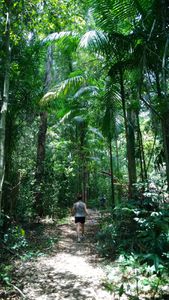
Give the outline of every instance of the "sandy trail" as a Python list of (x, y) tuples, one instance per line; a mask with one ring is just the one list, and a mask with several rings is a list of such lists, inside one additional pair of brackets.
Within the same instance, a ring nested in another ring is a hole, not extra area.
[(59, 234), (59, 241), (50, 254), (45, 256), (42, 256), (32, 261), (25, 262), (17, 266), (16, 275), (22, 289), (21, 289), (27, 300), (61, 300), (65, 299), (74, 300), (112, 300), (113, 298), (104, 288), (102, 284), (106, 275), (101, 263), (100, 259), (96, 253), (94, 237), (97, 230), (97, 225), (98, 213), (90, 210), (90, 216), (86, 223), (86, 239), (82, 242), (78, 243), (76, 239), (75, 227), (73, 218), (70, 218), (69, 224), (67, 224), (56, 226), (56, 233)]

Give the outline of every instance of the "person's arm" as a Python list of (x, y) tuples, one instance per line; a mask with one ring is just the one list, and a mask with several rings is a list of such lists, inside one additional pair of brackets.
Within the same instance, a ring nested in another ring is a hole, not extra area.
[(85, 204), (84, 208), (85, 206), (85, 211), (86, 215), (89, 215), (89, 213), (87, 209), (86, 204)]
[(75, 213), (75, 203), (72, 208), (72, 215), (76, 214)]

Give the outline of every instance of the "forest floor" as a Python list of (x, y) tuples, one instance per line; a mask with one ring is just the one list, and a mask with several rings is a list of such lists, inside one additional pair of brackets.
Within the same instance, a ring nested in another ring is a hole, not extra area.
[(96, 248), (96, 235), (98, 231), (99, 224), (100, 212), (93, 210), (89, 210), (89, 216), (85, 224), (86, 232), (85, 240), (79, 243), (77, 241), (74, 221), (74, 217), (68, 217), (59, 224), (50, 219), (41, 220), (40, 223), (35, 223), (25, 227), (26, 235), (28, 242), (28, 249), (22, 253), (19, 258), (12, 257), (9, 265), (12, 266), (12, 274), (9, 287), (4, 287), (4, 284), (0, 285), (0, 300), (4, 299), (9, 300), (72, 300), (134, 300), (160, 299), (165, 300), (169, 300), (169, 286), (166, 279), (166, 284), (159, 290), (159, 283), (154, 275), (147, 277), (143, 276), (143, 273), (138, 273), (139, 269), (135, 266), (124, 264), (120, 260), (114, 261), (106, 260), (98, 255)]
[[(36, 228), (29, 229), (28, 234), (31, 241), (38, 250), (39, 256), (29, 260), (16, 260), (14, 263), (14, 269), (12, 285), (13, 285), (13, 291), (5, 292), (0, 289), (0, 299), (14, 299), (43, 300), (61, 300), (65, 299), (74, 300), (110, 300), (114, 299), (109, 292), (104, 289), (103, 283), (106, 277), (106, 273), (104, 269), (103, 259), (98, 256), (95, 249), (95, 234), (97, 232), (99, 213), (90, 209), (90, 215), (87, 219), (85, 227), (86, 231), (85, 240), (79, 243), (77, 241), (75, 229), (74, 218), (70, 217), (65, 224), (58, 225), (50, 223), (50, 220), (44, 224)], [(46, 236), (48, 241), (45, 253), (41, 246), (42, 239), (43, 239), (43, 245)], [(52, 248), (49, 242), (49, 236), (52, 245)]]

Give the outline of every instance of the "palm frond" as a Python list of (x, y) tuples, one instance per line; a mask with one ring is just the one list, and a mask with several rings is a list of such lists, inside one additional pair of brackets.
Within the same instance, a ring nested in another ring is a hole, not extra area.
[(94, 95), (97, 96), (98, 94), (99, 88), (98, 88), (95, 86), (83, 86), (85, 87), (82, 87), (75, 93), (74, 97), (75, 99), (78, 98), (86, 93), (90, 93), (93, 97)]
[(44, 44), (48, 42), (51, 42), (59, 40), (67, 39), (69, 36), (69, 38), (72, 37), (77, 37), (77, 34), (71, 31), (64, 31), (60, 32), (55, 32), (51, 34), (50, 34), (45, 38), (42, 40), (42, 44)]
[(70, 110), (64, 114), (60, 120), (60, 123), (65, 123), (69, 121), (71, 118), (72, 120), (72, 111)]
[(58, 88), (57, 92), (58, 94), (56, 95), (63, 94), (65, 96), (69, 93), (71, 89), (76, 89), (80, 87), (81, 85), (86, 83), (86, 79), (82, 76), (79, 75), (79, 76), (72, 77), (65, 80), (61, 82)]
[(114, 109), (112, 110), (116, 110), (117, 107), (119, 107), (119, 103), (121, 102), (121, 98), (118, 87), (116, 84), (116, 83), (113, 82), (112, 78), (108, 80), (107, 80), (105, 93), (103, 97), (104, 103), (105, 103), (107, 107), (108, 106), (112, 108)]
[(85, 34), (82, 38), (80, 42), (79, 47), (88, 48), (93, 51), (106, 57), (112, 59), (113, 56), (122, 53), (122, 54), (124, 58), (125, 52), (127, 55), (130, 51), (133, 44), (133, 35), (131, 34), (127, 36), (127, 35), (113, 31), (110, 33), (106, 33), (102, 31), (97, 31), (93, 30), (86, 33)]
[(85, 33), (83, 37), (81, 39), (79, 45), (80, 48), (88, 48), (95, 51), (105, 54), (108, 54), (109, 52), (109, 40), (107, 34), (102, 31), (93, 30)]
[(137, 10), (143, 17), (144, 18), (145, 18), (147, 14), (149, 11), (149, 10), (153, 3), (153, 1), (141, 0), (134, 0), (134, 5), (136, 6)]
[(40, 101), (41, 104), (51, 101), (52, 101), (58, 98), (58, 97), (62, 95), (65, 96), (72, 90), (70, 89), (76, 89), (83, 84), (85, 84), (86, 81), (84, 77), (82, 76), (76, 76), (67, 79), (63, 81), (58, 85), (51, 90), (46, 93), (42, 98)]
[(135, 17), (137, 13), (137, 10), (133, 0), (115, 0), (117, 1), (109, 0), (104, 0), (106, 1), (98, 0), (91, 0), (92, 5), (97, 18), (97, 22), (100, 27), (107, 32), (111, 32), (113, 30), (117, 29), (117, 25), (119, 22), (123, 22), (126, 18), (128, 20), (133, 19), (133, 15)]
[(55, 100), (57, 96), (57, 92), (55, 91), (49, 91), (41, 98), (40, 103), (42, 105), (46, 104), (48, 102)]
[[(125, 30), (127, 34), (133, 30), (137, 21), (141, 19), (143, 20), (147, 18), (147, 16), (151, 14), (151, 9), (155, 1), (151, 0), (147, 1), (148, 0), (103, 0), (105, 1), (99, 0), (90, 0), (91, 4), (94, 9), (94, 13), (96, 17), (97, 23), (101, 28), (107, 32), (111, 32), (114, 30), (120, 32), (124, 27), (121, 25), (123, 24), (125, 25)], [(128, 26), (128, 30), (126, 26), (126, 24)]]
[(121, 99), (120, 95), (118, 91), (118, 88), (115, 83), (114, 85), (111, 79), (110, 78), (107, 82), (105, 94), (104, 93), (103, 99), (106, 106), (105, 114), (104, 115), (102, 125), (102, 131), (104, 136), (107, 137), (112, 137), (115, 135), (117, 135), (117, 130), (119, 123), (119, 118), (117, 114), (117, 112), (121, 106)]
[(136, 12), (136, 8), (133, 4), (133, 0), (120, 0), (118, 1), (114, 1), (113, 0), (114, 4), (111, 11), (112, 11), (115, 18), (117, 18), (117, 16), (120, 20), (124, 20), (126, 18), (130, 18), (134, 16), (135, 16)]
[(89, 126), (89, 131), (90, 131), (96, 135), (100, 138), (103, 139), (103, 135), (102, 134), (99, 130), (100, 129), (96, 128)]

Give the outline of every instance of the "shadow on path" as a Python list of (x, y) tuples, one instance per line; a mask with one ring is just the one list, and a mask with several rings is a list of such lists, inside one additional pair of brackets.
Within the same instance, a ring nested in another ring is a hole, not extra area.
[[(113, 300), (112, 296), (106, 291), (104, 289), (102, 283), (106, 275), (100, 264), (100, 260), (95, 250), (95, 236), (97, 231), (99, 214), (97, 212), (90, 210), (90, 216), (87, 220), (86, 225), (86, 237), (84, 241), (80, 243), (77, 242), (76, 237), (75, 226), (73, 217), (70, 217), (68, 224), (52, 226), (52, 236), (57, 235), (59, 237), (58, 241), (47, 255), (37, 258), (32, 261), (22, 262), (17, 262), (16, 265), (15, 281), (14, 283), (23, 293), (26, 297), (24, 298), (28, 300), (62, 300), (66, 299), (73, 300)], [(19, 296), (16, 298), (7, 298), (10, 299), (25, 299)]]

